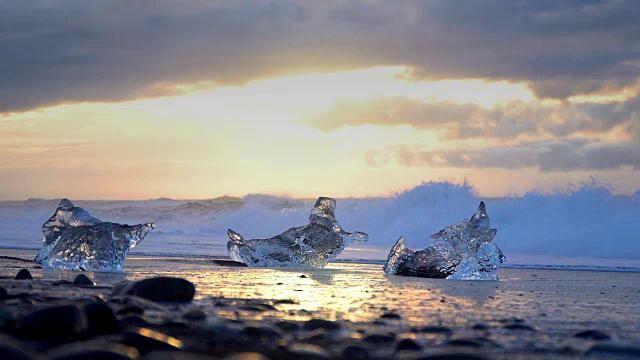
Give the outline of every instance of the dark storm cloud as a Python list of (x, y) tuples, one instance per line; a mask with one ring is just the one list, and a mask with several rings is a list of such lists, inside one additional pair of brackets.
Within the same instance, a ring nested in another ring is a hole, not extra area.
[(251, 79), (307, 70), (319, 71), (383, 65), (407, 64), (416, 68), (413, 76), (435, 78), (486, 78), (528, 81), (539, 96), (559, 97), (625, 86), (636, 81), (640, 67), (640, 1), (394, 1), (253, 2), (243, 1), (218, 2), (196, 1), (180, 2), (158, 1), (15, 1), (0, 2), (0, 112), (14, 111), (64, 102), (85, 101), (114, 101), (144, 96), (154, 84), (205, 81), (238, 84)]
[(427, 128), (445, 131), (448, 138), (511, 138), (523, 135), (563, 137), (580, 132), (588, 132), (597, 133), (606, 132), (618, 126), (626, 128), (640, 140), (640, 96), (623, 102), (605, 103), (563, 103), (547, 105), (534, 101), (530, 102), (514, 101), (488, 109), (475, 104), (437, 103), (425, 103), (421, 101), (404, 97), (385, 97), (363, 101), (341, 101), (331, 110), (310, 121), (312, 125), (324, 131), (332, 130), (344, 125), (361, 125), (370, 124), (388, 126), (407, 124), (417, 128)]
[(572, 139), (572, 140), (525, 142), (511, 146), (493, 147), (476, 150), (459, 150), (430, 152), (417, 150), (407, 147), (385, 151), (370, 152), (367, 156), (368, 165), (375, 167), (382, 166), (393, 160), (406, 167), (418, 167), (423, 166), (434, 167), (475, 168), (494, 168), (515, 169), (535, 167), (544, 172), (550, 172), (580, 170), (610, 170), (628, 166), (640, 170), (640, 144), (630, 142), (620, 143), (601, 142), (582, 139)]

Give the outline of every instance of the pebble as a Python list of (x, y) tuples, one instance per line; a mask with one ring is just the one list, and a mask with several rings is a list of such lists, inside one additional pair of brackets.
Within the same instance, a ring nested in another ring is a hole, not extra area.
[(370, 334), (363, 338), (362, 341), (367, 343), (376, 345), (381, 346), (385, 346), (390, 344), (394, 342), (396, 338), (395, 334)]
[(353, 345), (351, 345), (344, 348), (342, 352), (342, 357), (346, 359), (363, 360), (371, 358), (371, 354), (370, 350), (364, 347)]
[(595, 355), (609, 355), (613, 354), (618, 355), (622, 355), (630, 357), (640, 357), (640, 347), (633, 345), (624, 343), (610, 342), (602, 342), (593, 345), (588, 351), (586, 355), (590, 356)]
[(0, 335), (0, 354), (3, 360), (35, 360), (37, 355), (35, 352), (31, 351), (27, 345), (18, 340), (6, 335)]
[(188, 320), (203, 320), (207, 318), (207, 316), (205, 312), (199, 309), (193, 309), (183, 314), (183, 318), (187, 319)]
[(208, 355), (195, 353), (191, 352), (173, 351), (153, 351), (143, 356), (140, 360), (215, 360), (219, 358), (213, 357)]
[(77, 342), (60, 346), (50, 350), (46, 354), (48, 360), (82, 360), (89, 359), (112, 360), (132, 360), (138, 358), (139, 353), (135, 348), (121, 344), (113, 342), (94, 340)]
[(112, 293), (112, 296), (133, 295), (157, 302), (191, 302), (195, 293), (195, 286), (190, 282), (182, 278), (168, 277), (156, 277), (144, 279), (136, 282), (125, 281), (117, 284)]
[(420, 333), (440, 334), (449, 335), (453, 334), (453, 332), (450, 328), (443, 326), (433, 325), (435, 326), (427, 326), (417, 329), (416, 331)]
[(331, 330), (339, 330), (341, 327), (340, 323), (323, 319), (313, 318), (315, 319), (311, 319), (304, 323), (303, 328), (306, 330), (314, 330), (318, 329)]
[(415, 340), (406, 338), (397, 342), (395, 346), (395, 350), (398, 351), (418, 351), (422, 350), (423, 347), (418, 343)]
[(122, 343), (129, 346), (135, 347), (142, 355), (156, 350), (178, 350), (182, 349), (182, 342), (177, 339), (160, 332), (146, 328), (135, 328), (127, 330), (123, 337)]
[(392, 312), (388, 312), (383, 314), (379, 317), (382, 319), (401, 319), (402, 317), (398, 314)]
[(87, 318), (89, 332), (93, 334), (108, 334), (116, 332), (118, 328), (118, 322), (112, 309), (108, 305), (98, 302), (85, 304), (84, 303), (83, 308)]
[(587, 330), (575, 334), (574, 337), (587, 339), (594, 340), (608, 340), (611, 338), (606, 334), (596, 330)]
[(282, 334), (275, 329), (269, 326), (265, 325), (259, 326), (249, 326), (242, 328), (241, 334), (253, 340), (264, 341), (262, 342), (270, 341), (274, 341), (278, 340), (282, 338)]
[(527, 325), (520, 323), (511, 323), (513, 324), (509, 324), (502, 326), (506, 329), (513, 330), (517, 330), (534, 331), (535, 333), (536, 329), (528, 325)]
[(88, 329), (87, 317), (82, 308), (74, 304), (69, 305), (51, 306), (35, 310), (28, 314), (18, 325), (18, 331), (24, 335), (36, 338), (77, 338)]
[(28, 269), (22, 269), (16, 274), (15, 279), (18, 280), (29, 280), (34, 279)]
[(488, 330), (489, 327), (487, 325), (480, 323), (476, 323), (478, 324), (473, 325), (472, 329), (477, 330)]
[(296, 331), (299, 329), (299, 325), (297, 323), (289, 321), (281, 321), (274, 324), (274, 326), (286, 332), (291, 332)]
[(90, 278), (83, 274), (77, 275), (73, 282), (73, 285), (80, 286), (93, 286), (95, 285), (93, 281)]

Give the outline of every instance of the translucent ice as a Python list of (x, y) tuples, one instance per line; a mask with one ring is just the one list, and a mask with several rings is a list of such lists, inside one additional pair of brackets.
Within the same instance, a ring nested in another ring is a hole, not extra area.
[(415, 252), (405, 247), (402, 236), (392, 248), (383, 269), (388, 274), (424, 277), (469, 280), (498, 280), (498, 266), (507, 259), (493, 241), (497, 231), (496, 229), (491, 229), (489, 219), (484, 202), (481, 202), (476, 213), (468, 220), (464, 220), (456, 225), (452, 225), (431, 236), (435, 240), (430, 246), (422, 250)]
[(123, 271), (123, 263), (128, 251), (136, 246), (155, 225), (150, 223), (131, 226), (101, 221), (93, 217), (86, 210), (74, 206), (68, 199), (62, 199), (54, 215), (43, 225), (44, 243), (35, 260), (42, 264), (44, 268), (71, 270), (106, 271)]
[(341, 228), (335, 217), (336, 200), (332, 198), (320, 197), (311, 212), (308, 225), (289, 229), (281, 234), (268, 239), (256, 239), (246, 240), (239, 234), (229, 228), (228, 233), (230, 240), (227, 245), (228, 251), (232, 260), (244, 263), (251, 267), (279, 267), (322, 268), (332, 259), (339, 255), (345, 247), (352, 243), (361, 243), (368, 240), (368, 235), (362, 232), (348, 233)]

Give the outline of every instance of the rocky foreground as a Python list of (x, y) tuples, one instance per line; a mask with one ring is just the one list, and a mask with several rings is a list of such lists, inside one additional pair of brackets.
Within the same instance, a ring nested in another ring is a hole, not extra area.
[[(372, 310), (379, 312), (378, 319), (367, 322), (333, 321), (316, 317), (303, 309), (291, 310), (294, 301), (221, 297), (193, 300), (197, 290), (192, 282), (177, 277), (155, 277), (134, 281), (123, 281), (116, 285), (97, 285), (88, 277), (80, 273), (72, 280), (46, 280), (32, 277), (28, 269), (22, 269), (13, 276), (0, 277), (0, 359), (93, 359), (397, 359), (563, 359), (586, 358), (627, 359), (640, 357), (640, 347), (615, 341), (607, 332), (596, 329), (582, 329), (574, 333), (570, 342), (577, 345), (558, 347), (544, 341), (554, 334), (541, 333), (534, 326), (520, 318), (509, 318), (489, 323), (479, 323), (464, 329), (435, 325), (417, 326), (396, 312), (383, 308)], [(527, 345), (514, 347), (503, 346), (510, 342)]]

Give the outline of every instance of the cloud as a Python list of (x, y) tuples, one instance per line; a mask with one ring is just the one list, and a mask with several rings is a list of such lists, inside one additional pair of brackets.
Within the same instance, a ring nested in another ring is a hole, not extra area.
[(384, 97), (362, 101), (340, 101), (329, 111), (313, 119), (311, 124), (321, 130), (328, 131), (347, 125), (361, 125), (370, 124), (383, 126), (408, 125), (418, 129), (435, 129), (445, 131), (448, 138), (458, 139), (471, 138), (487, 138), (510, 139), (522, 135), (538, 137), (564, 137), (583, 132), (604, 133), (621, 126), (629, 127), (629, 133), (640, 139), (640, 96), (621, 102), (601, 103), (575, 103), (565, 102), (549, 104), (539, 101), (526, 102), (517, 100), (495, 106), (489, 109), (474, 104), (445, 102), (428, 103), (421, 100), (398, 96), (399, 97)]
[(563, 172), (577, 170), (608, 170), (629, 167), (640, 170), (640, 144), (632, 142), (618, 143), (596, 141), (584, 139), (573, 139), (569, 140), (548, 140), (536, 142), (524, 142), (511, 146), (490, 147), (481, 149), (467, 150), (433, 151), (421, 151), (407, 146), (386, 151), (382, 150), (369, 152), (366, 158), (369, 166), (377, 167), (384, 166), (393, 160), (405, 167), (439, 167), (462, 168), (489, 168), (518, 169), (535, 167), (544, 172)]
[(239, 84), (254, 79), (306, 71), (331, 71), (385, 65), (413, 65), (415, 78), (488, 78), (529, 82), (540, 97), (564, 98), (570, 95), (621, 88), (637, 81), (640, 64), (640, 4), (636, 1), (542, 1), (522, 2), (499, 0), (478, 2), (460, 1), (333, 1), (309, 3), (294, 1), (225, 1), (221, 2), (119, 1), (90, 2), (71, 0), (41, 2), (19, 1), (0, 2), (0, 112), (18, 111), (66, 102), (93, 101), (117, 101), (153, 95), (154, 84), (210, 82), (225, 84)]

